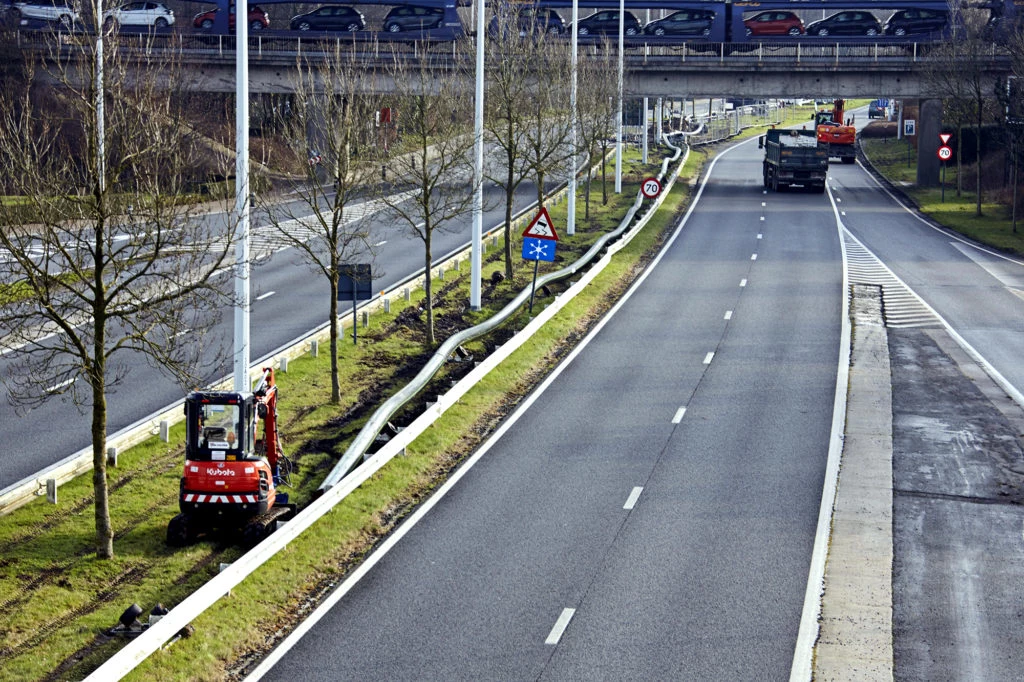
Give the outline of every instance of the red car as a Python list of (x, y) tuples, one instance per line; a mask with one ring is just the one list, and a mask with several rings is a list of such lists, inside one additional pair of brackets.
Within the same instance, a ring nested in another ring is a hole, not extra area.
[[(268, 28), (269, 24), (269, 17), (267, 13), (258, 6), (250, 6), (248, 12), (248, 25), (250, 31), (258, 31)], [(212, 29), (215, 22), (215, 18), (218, 8), (215, 8), (208, 11), (195, 15), (193, 22), (194, 27), (206, 30)], [(229, 16), (229, 30), (235, 30), (235, 7), (231, 6)]]
[(786, 11), (773, 10), (761, 12), (749, 18), (744, 20), (747, 35), (800, 35), (804, 33), (804, 27), (800, 18), (792, 12)]

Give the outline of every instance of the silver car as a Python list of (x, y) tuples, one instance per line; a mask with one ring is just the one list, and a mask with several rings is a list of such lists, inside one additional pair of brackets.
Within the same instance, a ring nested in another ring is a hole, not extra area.
[(136, 26), (160, 28), (165, 28), (175, 23), (174, 13), (164, 4), (147, 0), (130, 2), (104, 12), (104, 26)]
[(10, 10), (12, 19), (16, 22), (23, 19), (33, 19), (43, 21), (55, 22), (64, 27), (69, 28), (80, 20), (79, 14), (71, 0), (26, 0), (14, 2)]

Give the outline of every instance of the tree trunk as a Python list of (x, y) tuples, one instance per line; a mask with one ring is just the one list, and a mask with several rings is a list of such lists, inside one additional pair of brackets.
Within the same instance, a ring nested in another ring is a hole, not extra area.
[(105, 339), (102, 326), (104, 324), (102, 314), (95, 323), (97, 335), (94, 347), (95, 361), (88, 375), (92, 391), (92, 419), (93, 467), (94, 511), (96, 535), (96, 556), (101, 559), (109, 559), (114, 556), (113, 545), (113, 534), (110, 513), (106, 463), (106, 446), (107, 406), (105, 392), (105, 366), (104, 347)]
[(337, 297), (339, 277), (339, 266), (332, 254), (332, 266), (329, 279), (332, 292), (331, 292), (329, 308), (330, 330), (331, 399), (331, 404), (340, 404), (340, 384), (338, 363), (339, 347), (339, 339), (338, 302)]
[(514, 189), (513, 185), (514, 179), (513, 169), (509, 163), (507, 172), (505, 216), (504, 235), (504, 242), (505, 274), (507, 279), (511, 281), (513, 274), (513, 251), (512, 220), (514, 196)]
[(432, 299), (432, 267), (431, 244), (431, 227), (428, 222), (424, 227), (425, 259), (425, 278), (424, 289), (426, 301), (427, 321), (427, 345), (432, 348), (435, 344), (434, 321)]
[(977, 105), (976, 152), (976, 217), (982, 217), (982, 187), (981, 180), (982, 176), (981, 172), (982, 160), (982, 141), (981, 137), (982, 133), (983, 115), (983, 101), (978, 100)]

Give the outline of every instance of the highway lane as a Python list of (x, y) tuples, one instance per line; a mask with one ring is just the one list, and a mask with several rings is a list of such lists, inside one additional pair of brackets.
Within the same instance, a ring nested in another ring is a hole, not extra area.
[(759, 151), (749, 142), (719, 159), (703, 197), (680, 234), (630, 297), (520, 412), (458, 481), (395, 533), (400, 539), (360, 579), (344, 584), (341, 597), (267, 675), (268, 679), (783, 679), (789, 675), (819, 508), (836, 380), (843, 294), (839, 244), (828, 198), (814, 193), (763, 194)]
[[(303, 264), (294, 248), (280, 251), (254, 267), (252, 274), (251, 356), (254, 361), (324, 323), (327, 317), (326, 281)], [(90, 445), (90, 412), (57, 397), (43, 404), (29, 410), (8, 408), (0, 414), (0, 439), (19, 446), (7, 449), (0, 462), (0, 490)], [(131, 370), (125, 381), (108, 395), (109, 425), (110, 434), (162, 409), (182, 397), (185, 390), (141, 358), (126, 354), (120, 358)], [(373, 283), (376, 290), (386, 289), (423, 267), (422, 243), (390, 220), (375, 220), (370, 228), (377, 237), (377, 272), (383, 275)], [(471, 215), (450, 230), (435, 233), (433, 254), (436, 259), (468, 243), (471, 231)], [(233, 315), (228, 309), (220, 327), (212, 332), (207, 343), (219, 345), (220, 354), (227, 354), (227, 363), (210, 371), (210, 380), (230, 374)], [(253, 254), (263, 247), (280, 248), (280, 238), (258, 213), (253, 216)], [(488, 190), (484, 219), (485, 231), (503, 222), (503, 209), (497, 205), (500, 191)], [(523, 183), (516, 196), (517, 211), (535, 201), (536, 191), (532, 183)], [(200, 219), (228, 226), (229, 217), (217, 211)], [(11, 357), (0, 355), (0, 373), (9, 371)]]
[(830, 182), (845, 214), (843, 219), (848, 229), (882, 260), (893, 272), (917, 293), (1019, 391), (1024, 389), (1024, 326), (1024, 260), (1003, 256), (986, 247), (971, 244), (961, 237), (935, 228), (900, 206), (894, 199), (879, 191), (877, 182), (859, 167), (832, 166)]
[[(992, 388), (993, 403), (978, 391), (988, 382), (975, 380), (969, 367), (950, 360), (954, 344), (934, 320), (919, 327), (889, 329), (889, 344), (893, 367), (893, 589), (893, 646), (896, 677), (905, 680), (963, 679), (1000, 680), (1018, 678), (1024, 656), (1019, 643), (1019, 615), (1024, 607), (1020, 589), (1024, 552), (1021, 531), (1024, 520), (1019, 501), (1022, 486), (1019, 411), (997, 406), (1002, 392)], [(930, 227), (876, 188), (874, 181), (860, 168), (846, 167), (831, 174), (847, 227), (933, 308), (1019, 392), (1024, 386), (1024, 372), (1019, 359), (1024, 353), (1024, 304), (1018, 293), (1024, 282), (1024, 264)]]

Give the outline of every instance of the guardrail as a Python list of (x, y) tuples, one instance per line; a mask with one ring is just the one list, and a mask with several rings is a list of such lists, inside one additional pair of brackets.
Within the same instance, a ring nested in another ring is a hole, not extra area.
[[(663, 187), (661, 195), (652, 202), (646, 214), (627, 232), (644, 199), (640, 193), (617, 229), (604, 237), (572, 265), (538, 280), (538, 284), (575, 275), (583, 265), (594, 259), (601, 250), (608, 249), (582, 277), (561, 295), (557, 297), (522, 330), (470, 372), (432, 406), (369, 459), (347, 476), (337, 476), (333, 485), (290, 521), (201, 587), (119, 651), (90, 675), (87, 681), (104, 682), (120, 679), (177, 634), (184, 627), (251, 574), (364, 482), (404, 448), (412, 439), (440, 417), (443, 412), (509, 354), (524, 343), (570, 300), (578, 294), (644, 226), (666, 197), (685, 162), (685, 156)], [(370, 442), (386, 421), (384, 414), (395, 407), (393, 398), (378, 409), (342, 458), (343, 463)], [(494, 318), (465, 332), (485, 333), (511, 315), (513, 304), (520, 307), (530, 295), (528, 288)], [(435, 354), (431, 366), (438, 357), (446, 359), (458, 345), (449, 343), (457, 337), (452, 337)], [(676, 152), (672, 159), (664, 159), (659, 179), (665, 178), (670, 164), (682, 155), (681, 149), (672, 145)], [(423, 383), (426, 368), (413, 381), (417, 384)], [(618, 236), (623, 237), (609, 246), (608, 242)], [(341, 461), (332, 474), (342, 466)]]

